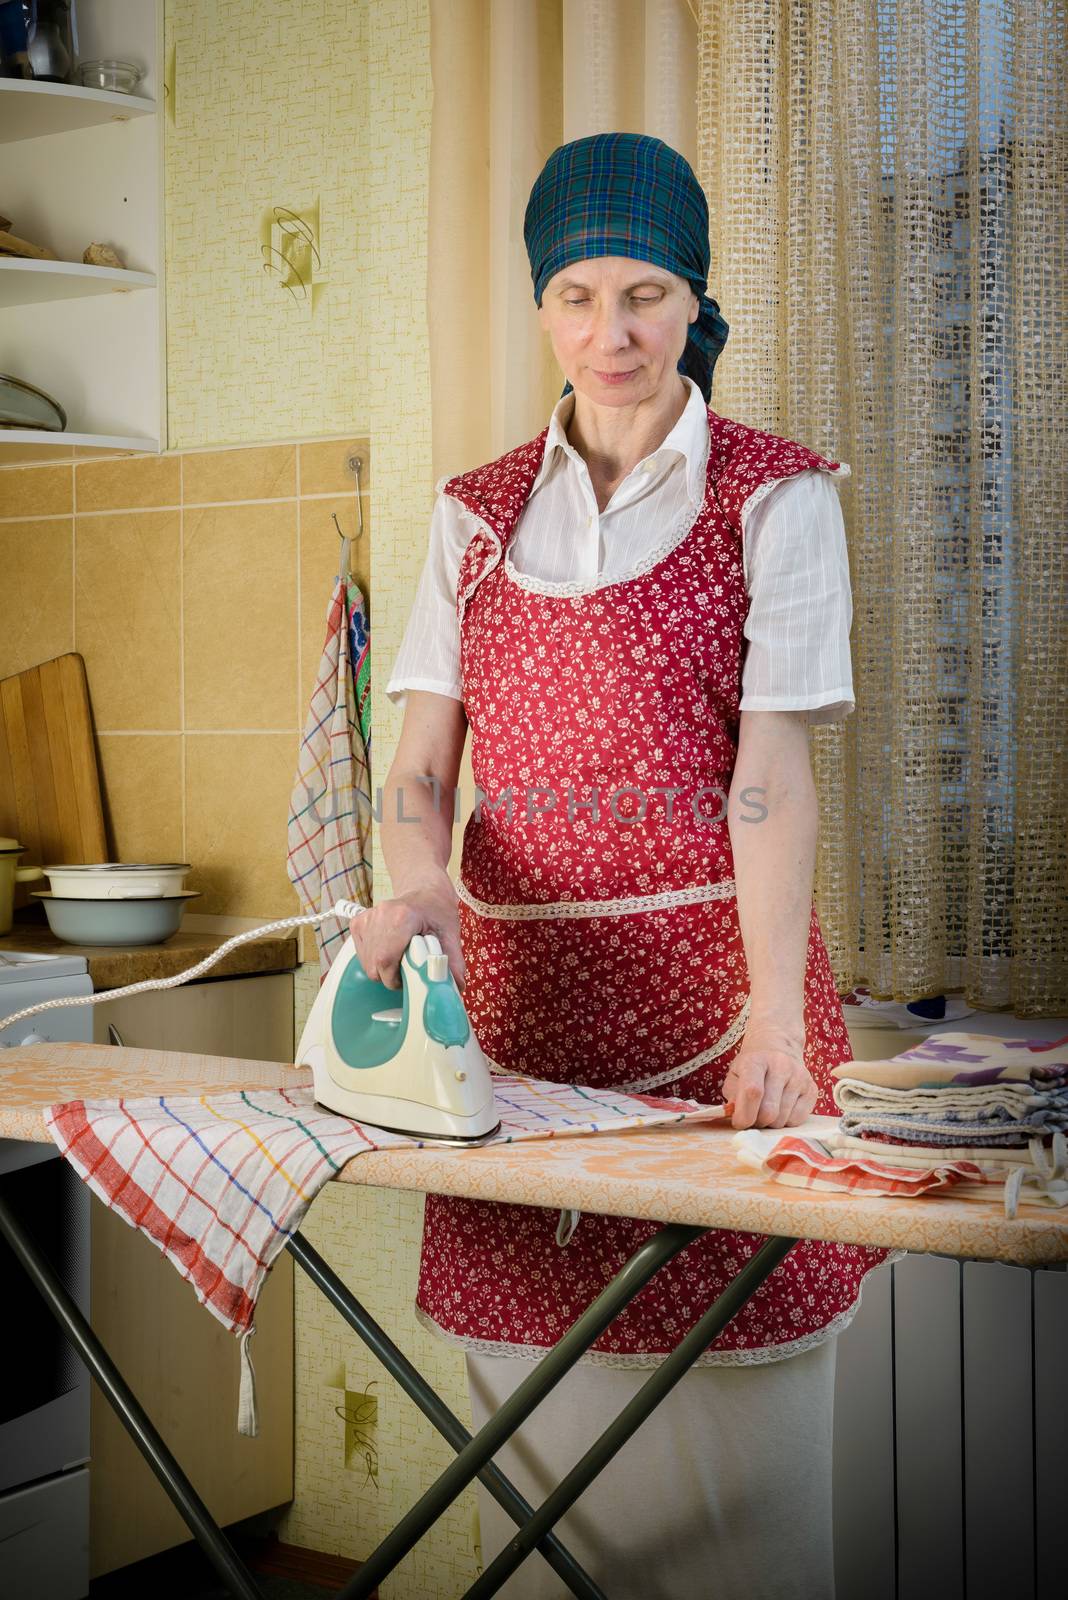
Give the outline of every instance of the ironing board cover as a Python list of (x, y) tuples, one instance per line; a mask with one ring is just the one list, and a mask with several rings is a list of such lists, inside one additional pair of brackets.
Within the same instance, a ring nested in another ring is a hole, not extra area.
[[(715, 1103), (748, 1015), (748, 977), (737, 912), (725, 801), (737, 753), (746, 596), (740, 531), (747, 511), (776, 483), (812, 467), (843, 477), (850, 469), (791, 441), (724, 419), (708, 408), (709, 449), (703, 505), (680, 526), (667, 527), (634, 569), (611, 583), (549, 583), (512, 570), (505, 554), (543, 457), (547, 431), (490, 463), (444, 482), (473, 523), (457, 586), (463, 699), (471, 730), (473, 779), (487, 801), (465, 826), (458, 890), (466, 1007), (482, 1048), (499, 1067), (555, 1081), (668, 1092)], [(417, 1301), (420, 1318), (468, 1348), (534, 1357), (556, 1341), (655, 1227), (638, 1219), (584, 1215), (569, 1239), (549, 1209), (428, 1194)], [(826, 1337), (852, 1318), (864, 1275), (888, 1257), (884, 1249), (802, 1240), (700, 1359), (708, 1364), (780, 1359)], [(716, 1229), (685, 1249), (617, 1318), (585, 1359), (652, 1365), (670, 1350), (761, 1243), (753, 1234)], [(841, 1006), (813, 904), (804, 985), (805, 1063), (820, 1089), (815, 1111), (834, 1115), (830, 1069), (852, 1055)]]
[[(362, 593), (348, 572), (349, 541), (345, 540), (327, 616), (327, 633), (304, 728), (289, 814), (287, 870), (305, 911), (323, 911), (342, 897), (367, 905), (372, 904), (370, 740), (370, 666), (369, 633)], [(347, 935), (348, 927), (332, 918), (315, 925), (322, 980)]]

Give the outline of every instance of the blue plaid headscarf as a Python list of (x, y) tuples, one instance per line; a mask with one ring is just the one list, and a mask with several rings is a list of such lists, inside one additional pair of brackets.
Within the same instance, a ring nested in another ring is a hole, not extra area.
[[(575, 261), (611, 255), (649, 262), (686, 279), (700, 299), (699, 318), (691, 325), (678, 370), (696, 381), (708, 405), (715, 362), (727, 339), (728, 329), (717, 302), (705, 293), (710, 262), (707, 201), (687, 159), (657, 137), (613, 131), (584, 137), (558, 147), (549, 157), (532, 188), (525, 213), (524, 236), (530, 262), (536, 304), (541, 307), (544, 285), (562, 268)], [(567, 381), (561, 397), (572, 390)]]

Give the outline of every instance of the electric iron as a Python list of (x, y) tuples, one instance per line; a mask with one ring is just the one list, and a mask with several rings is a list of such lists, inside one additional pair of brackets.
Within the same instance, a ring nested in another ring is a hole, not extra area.
[(436, 935), (416, 934), (400, 960), (401, 993), (366, 975), (350, 933), (321, 985), (301, 1037), (295, 1063), (312, 1067), (316, 1101), (327, 1109), (386, 1130), (449, 1144), (470, 1144), (485, 1141), (500, 1129), (488, 1062), (473, 1033), (445, 954)]

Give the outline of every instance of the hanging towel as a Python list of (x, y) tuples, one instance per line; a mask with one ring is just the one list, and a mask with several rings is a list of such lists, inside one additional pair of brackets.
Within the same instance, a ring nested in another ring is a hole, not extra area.
[(371, 729), (371, 696), (369, 631), (363, 594), (354, 578), (349, 575), (346, 591), (349, 626), (349, 659), (354, 687), (356, 712), (363, 746), (364, 763), (367, 771), (367, 791), (370, 795)]
[[(349, 540), (343, 540), (339, 571), (328, 610), (326, 638), (301, 742), (289, 814), (287, 870), (305, 912), (328, 910), (339, 898), (372, 905), (370, 733), (370, 650), (364, 598), (349, 572)], [(322, 981), (348, 934), (348, 927), (329, 917), (315, 926)]]
[[(378, 1148), (421, 1145), (426, 1141), (366, 1126), (318, 1107), (310, 1088), (65, 1102), (51, 1106), (45, 1123), (60, 1151), (99, 1198), (152, 1240), (193, 1288), (199, 1300), (241, 1341), (240, 1432), (256, 1433), (255, 1392), (248, 1347), (257, 1297), (271, 1264), (298, 1227), (319, 1190), (354, 1157)], [(489, 1143), (628, 1130), (693, 1120), (717, 1120), (729, 1114), (732, 1107), (553, 1083), (503, 1073), (494, 1077), (494, 1095), (502, 1127)]]

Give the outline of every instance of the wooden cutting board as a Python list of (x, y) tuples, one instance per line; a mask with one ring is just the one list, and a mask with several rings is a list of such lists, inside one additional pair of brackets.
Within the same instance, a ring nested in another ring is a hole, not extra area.
[[(88, 864), (108, 861), (109, 856), (84, 661), (80, 654), (69, 653), (0, 681), (0, 836), (14, 836), (26, 848), (19, 865), (54, 863)], [(28, 903), (30, 890), (48, 884), (15, 885), (16, 906)]]

